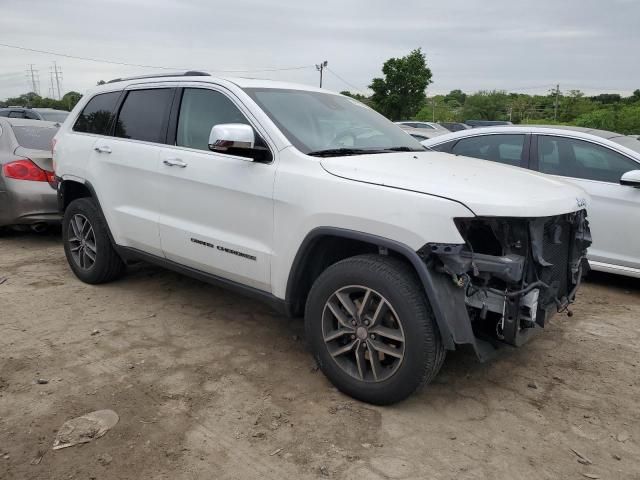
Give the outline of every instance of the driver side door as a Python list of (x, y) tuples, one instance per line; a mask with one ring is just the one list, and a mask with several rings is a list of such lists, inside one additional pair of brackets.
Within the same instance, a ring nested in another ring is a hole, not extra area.
[(261, 163), (242, 156), (210, 151), (208, 145), (210, 130), (215, 125), (229, 123), (249, 124), (258, 133), (238, 103), (224, 91), (208, 88), (188, 87), (180, 89), (169, 122), (168, 143), (160, 153), (159, 173), (161, 178), (159, 195), (162, 202), (159, 220), (160, 241), (166, 258), (187, 267), (265, 291), (270, 291), (270, 268), (273, 234), (273, 188), (275, 173), (275, 162)]

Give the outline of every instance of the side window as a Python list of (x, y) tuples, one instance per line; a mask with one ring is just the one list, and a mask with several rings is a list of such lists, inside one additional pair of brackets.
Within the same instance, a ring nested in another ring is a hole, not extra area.
[(0, 117), (8, 117), (9, 111), (7, 110), (0, 110)]
[(524, 146), (525, 135), (508, 134), (506, 135), (490, 135), (478, 136), (462, 139), (455, 144), (452, 149), (452, 153), (501, 163), (513, 166), (521, 166)]
[(117, 101), (121, 92), (111, 92), (109, 93), (99, 94), (95, 96), (87, 103), (73, 126), (73, 130), (77, 132), (82, 132), (103, 135), (108, 135), (110, 126)]
[(25, 118), (29, 119), (40, 120), (40, 118), (36, 113), (29, 111), (25, 111)]
[(177, 127), (176, 145), (197, 149), (209, 151), (208, 144), (211, 129), (214, 125), (228, 123), (250, 124), (240, 111), (224, 94), (212, 90), (192, 88), (186, 88), (183, 93)]
[(455, 142), (456, 141), (452, 141), (428, 147), (426, 148), (428, 148), (435, 151), (442, 152), (447, 152), (447, 153), (451, 152), (451, 148)]
[(608, 148), (586, 141), (575, 139), (547, 136), (539, 136), (538, 141), (538, 162), (540, 172), (555, 175), (615, 183), (619, 183), (621, 176), (629, 170), (640, 169), (640, 165), (632, 160)]
[(164, 144), (166, 136), (168, 118), (173, 98), (174, 90), (166, 88), (159, 89), (133, 90), (129, 92), (120, 110), (116, 124), (115, 135), (118, 137)]
[(11, 111), (8, 116), (10, 118), (19, 118), (24, 119), (25, 117), (25, 115), (23, 111)]

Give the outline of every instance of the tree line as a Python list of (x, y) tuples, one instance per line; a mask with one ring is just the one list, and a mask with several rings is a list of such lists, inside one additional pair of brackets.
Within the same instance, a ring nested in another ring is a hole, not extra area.
[(82, 96), (79, 92), (71, 91), (65, 94), (60, 100), (44, 97), (42, 97), (35, 92), (31, 92), (17, 96), (19, 97), (8, 98), (4, 101), (0, 101), (0, 107), (17, 106), (37, 108), (53, 108), (53, 109), (69, 111), (75, 106)]
[(374, 93), (368, 96), (347, 91), (340, 92), (365, 103), (392, 120), (413, 120), (443, 122), (462, 122), (473, 119), (482, 120), (503, 120), (515, 123), (554, 124), (573, 125), (614, 131), (625, 134), (640, 134), (640, 89), (635, 90), (631, 96), (623, 97), (618, 94), (605, 93), (595, 96), (587, 96), (579, 90), (564, 92), (553, 90), (544, 95), (529, 95), (498, 90), (477, 92), (468, 94), (458, 89), (443, 95), (437, 95), (427, 98), (426, 89), (432, 82), (432, 73), (427, 64), (425, 54), (419, 49), (415, 49), (406, 56), (387, 60), (382, 67), (383, 78), (374, 78), (368, 87)]

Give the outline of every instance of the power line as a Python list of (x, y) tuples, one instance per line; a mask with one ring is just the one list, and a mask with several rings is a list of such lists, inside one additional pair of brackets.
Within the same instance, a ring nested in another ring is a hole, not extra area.
[(362, 89), (349, 82), (332, 70), (327, 67), (326, 68), (329, 72), (348, 86), (356, 90), (356, 91), (365, 92), (366, 90), (367, 89)]
[[(67, 58), (86, 61), (124, 66), (168, 70), (189, 70), (189, 68), (170, 67), (164, 66), (139, 64), (102, 59), (91, 57), (86, 57), (45, 50), (36, 49), (22, 46), (0, 43), (0, 46), (21, 50), (44, 54), (52, 55)], [(228, 73), (240, 73), (265, 72), (295, 70), (305, 69), (314, 67), (314, 65), (301, 65), (303, 66), (285, 67), (272, 67), (252, 69), (225, 70), (207, 69), (213, 72)]]

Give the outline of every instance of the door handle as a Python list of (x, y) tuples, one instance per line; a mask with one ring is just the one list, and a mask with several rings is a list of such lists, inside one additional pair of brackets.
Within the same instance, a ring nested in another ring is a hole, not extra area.
[(182, 168), (183, 168), (187, 167), (187, 163), (178, 158), (169, 158), (163, 160), (163, 163), (168, 166), (176, 166)]
[(99, 153), (105, 153), (109, 154), (112, 153), (112, 150), (109, 146), (103, 145), (99, 146), (94, 147), (94, 150)]

